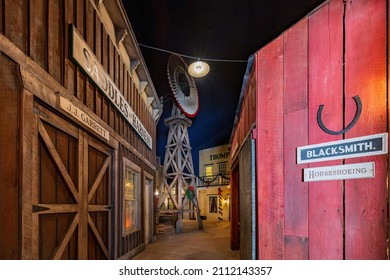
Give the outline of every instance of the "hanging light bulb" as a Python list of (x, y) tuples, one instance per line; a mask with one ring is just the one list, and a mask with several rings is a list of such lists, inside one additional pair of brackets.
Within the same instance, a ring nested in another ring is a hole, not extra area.
[(198, 60), (189, 65), (188, 69), (188, 73), (192, 76), (197, 78), (202, 77), (203, 77), (208, 74), (208, 73), (210, 69), (209, 65), (206, 62)]

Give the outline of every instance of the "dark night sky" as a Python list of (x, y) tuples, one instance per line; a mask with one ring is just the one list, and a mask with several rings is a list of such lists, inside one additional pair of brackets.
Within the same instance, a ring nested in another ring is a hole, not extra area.
[[(322, 0), (227, 0), (122, 0), (138, 43), (194, 57), (230, 60), (246, 60), (254, 53), (294, 24), (325, 1)], [(210, 73), (205, 77), (195, 79), (200, 101), (200, 110), (189, 130), (189, 134), (193, 157), (193, 162), (196, 175), (198, 171), (198, 150), (229, 143), (241, 88), (247, 64), (235, 62), (208, 62), (210, 66)], [(154, 50), (140, 46), (140, 48), (158, 94), (160, 96), (169, 94), (170, 90), (166, 71), (169, 53)], [(157, 154), (163, 163), (168, 130), (163, 120), (171, 114), (171, 102), (164, 105), (164, 112), (157, 126)], [(187, 63), (192, 63), (191, 59), (184, 58)]]

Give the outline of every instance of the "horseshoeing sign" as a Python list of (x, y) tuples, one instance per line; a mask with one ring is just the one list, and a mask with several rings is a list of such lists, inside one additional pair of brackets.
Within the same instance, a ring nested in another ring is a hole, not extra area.
[(383, 133), (367, 136), (354, 138), (343, 140), (324, 143), (313, 145), (298, 147), (297, 150), (297, 164), (305, 163), (325, 161), (339, 159), (352, 158), (376, 155), (387, 154), (388, 138), (388, 133)]
[(304, 168), (304, 182), (322, 181), (329, 180), (339, 180), (352, 179), (371, 178), (375, 178), (375, 162), (368, 162), (364, 163), (350, 164), (330, 166), (311, 168)]

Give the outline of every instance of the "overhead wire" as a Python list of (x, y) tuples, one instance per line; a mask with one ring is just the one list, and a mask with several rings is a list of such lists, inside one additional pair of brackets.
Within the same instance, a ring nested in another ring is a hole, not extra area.
[(233, 60), (223, 59), (198, 57), (188, 55), (175, 52), (164, 49), (151, 46), (139, 43), (139, 46), (163, 52), (177, 55), (183, 57), (192, 59), (197, 60), (209, 61), (218, 62), (238, 63), (246, 63), (249, 61), (247, 60)]

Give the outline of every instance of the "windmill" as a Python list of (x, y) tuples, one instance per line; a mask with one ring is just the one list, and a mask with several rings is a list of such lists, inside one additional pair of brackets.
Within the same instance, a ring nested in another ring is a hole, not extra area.
[[(168, 213), (173, 214), (177, 217), (176, 226), (176, 233), (183, 233), (183, 223), (182, 221), (184, 212), (196, 212), (199, 229), (203, 229), (203, 224), (200, 215), (196, 189), (196, 177), (194, 173), (188, 130), (192, 123), (191, 119), (197, 115), (199, 110), (199, 100), (196, 86), (194, 81), (187, 71), (188, 67), (182, 58), (172, 53), (169, 58), (167, 68), (168, 78), (174, 102), (172, 108), (171, 116), (165, 119), (165, 123), (169, 128), (163, 168), (163, 173), (161, 183), (159, 187), (159, 196), (157, 208), (160, 214)], [(194, 209), (186, 208), (191, 202)], [(166, 206), (169, 199), (171, 200), (171, 207)]]

